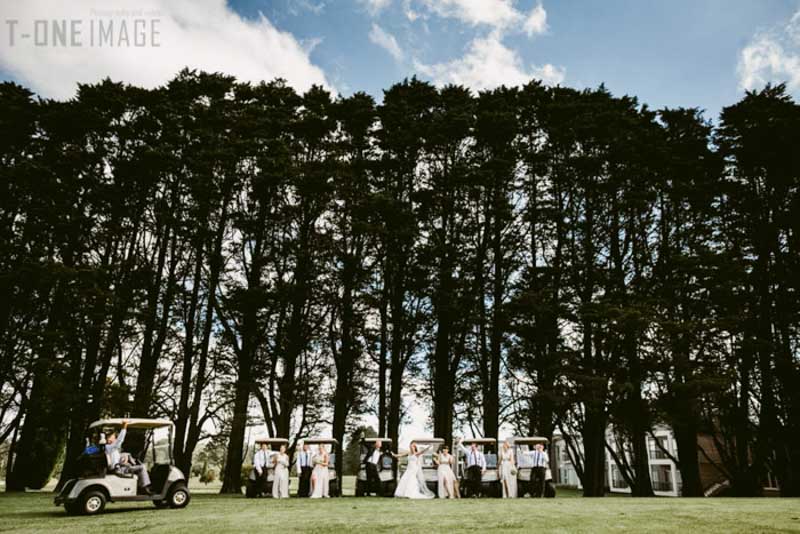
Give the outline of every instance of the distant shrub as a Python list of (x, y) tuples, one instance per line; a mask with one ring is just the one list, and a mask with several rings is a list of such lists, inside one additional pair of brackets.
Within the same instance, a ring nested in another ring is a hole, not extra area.
[(216, 473), (214, 469), (208, 469), (200, 475), (199, 481), (205, 484), (211, 483), (215, 481), (217, 477)]

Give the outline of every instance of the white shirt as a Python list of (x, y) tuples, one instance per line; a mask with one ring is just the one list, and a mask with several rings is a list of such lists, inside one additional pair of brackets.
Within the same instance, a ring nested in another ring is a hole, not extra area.
[(530, 455), (531, 461), (531, 467), (547, 467), (548, 461), (547, 453), (543, 451), (534, 450), (527, 453)]
[(113, 469), (120, 463), (121, 456), (120, 452), (126, 435), (126, 430), (124, 427), (119, 433), (117, 438), (114, 444), (106, 444), (105, 448), (107, 456), (107, 460), (110, 468)]
[(379, 462), (380, 458), (380, 451), (379, 449), (375, 449), (370, 457), (369, 462), (370, 463), (374, 464), (377, 466)]
[(263, 469), (271, 464), (271, 457), (278, 452), (276, 452), (269, 450), (257, 450), (254, 456), (254, 460), (253, 464), (256, 471), (260, 473)]
[(466, 458), (466, 465), (468, 468), (477, 465), (482, 469), (486, 469), (486, 462), (484, 454), (478, 450), (470, 448), (469, 450), (465, 448), (461, 443), (459, 446)]
[(296, 470), (298, 474), (301, 474), (303, 467), (312, 467), (312, 462), (313, 454), (308, 451), (299, 451), (296, 464)]

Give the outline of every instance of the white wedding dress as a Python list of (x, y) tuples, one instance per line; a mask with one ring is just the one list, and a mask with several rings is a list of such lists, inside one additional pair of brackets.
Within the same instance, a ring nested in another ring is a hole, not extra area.
[(399, 498), (418, 499), (431, 499), (435, 497), (434, 493), (427, 488), (420, 462), (420, 457), (412, 454), (408, 456), (408, 462), (407, 467), (398, 484), (394, 495)]

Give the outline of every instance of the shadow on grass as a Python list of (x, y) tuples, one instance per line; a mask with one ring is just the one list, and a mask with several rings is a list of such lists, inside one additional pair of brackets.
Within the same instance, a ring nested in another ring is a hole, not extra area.
[[(7, 516), (11, 516), (23, 518), (52, 518), (56, 517), (71, 518), (90, 517), (81, 515), (69, 515), (63, 508), (59, 507), (48, 511), (40, 510), (13, 512), (8, 513)], [(97, 515), (98, 517), (118, 514), (135, 513), (154, 512), (165, 511), (158, 509), (151, 505), (150, 507), (143, 506), (137, 507), (115, 507), (112, 503), (111, 507), (106, 507), (103, 512)]]

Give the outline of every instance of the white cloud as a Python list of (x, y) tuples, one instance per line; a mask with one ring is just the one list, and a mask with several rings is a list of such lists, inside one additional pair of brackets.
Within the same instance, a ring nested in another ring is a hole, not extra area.
[(516, 8), (514, 0), (420, 0), (428, 10), (441, 17), (454, 18), (473, 26), (488, 26), (496, 30), (522, 30), (531, 37), (545, 32), (547, 28), (546, 19), (546, 11), (540, 2), (526, 15)]
[(404, 54), (397, 41), (393, 35), (386, 31), (377, 24), (373, 24), (369, 36), (370, 40), (375, 44), (383, 48), (397, 61), (402, 61)]
[(523, 27), (526, 34), (530, 37), (536, 35), (545, 33), (547, 29), (547, 14), (542, 4), (537, 4), (526, 17)]
[(775, 83), (781, 83), (786, 82), (789, 90), (794, 91), (800, 90), (800, 10), (793, 15), (788, 23), (781, 27), (756, 34), (750, 42), (740, 53), (738, 65), (739, 85), (741, 89), (751, 90), (760, 88), (770, 82)]
[(474, 26), (481, 25), (486, 25), (498, 28), (503, 28), (518, 21), (521, 15), (519, 11), (514, 7), (512, 0), (423, 0), (426, 7), (431, 11), (442, 17), (454, 18)]
[(288, 5), (288, 9), (291, 14), (297, 16), (301, 15), (305, 11), (313, 13), (315, 15), (320, 15), (325, 10), (326, 4), (325, 0), (315, 3), (310, 0), (292, 0)]
[[(323, 71), (311, 62), (309, 54), (316, 41), (301, 43), (290, 33), (279, 30), (263, 15), (254, 20), (244, 19), (230, 8), (224, 0), (122, 0), (110, 4), (101, 0), (74, 0), (70, 2), (53, 2), (46, 0), (4, 3), (4, 19), (15, 19), (15, 46), (10, 46), (7, 24), (0, 39), (0, 68), (45, 97), (68, 98), (75, 94), (76, 82), (93, 83), (105, 77), (151, 88), (164, 83), (185, 67), (222, 72), (236, 76), (239, 80), (258, 81), (281, 77), (301, 92), (316, 83), (331, 88)], [(80, 46), (53, 46), (52, 21), (78, 21)], [(115, 46), (97, 46), (100, 20), (108, 27), (108, 20), (114, 23), (113, 39)], [(154, 20), (157, 34), (153, 34), (149, 25), (139, 32), (145, 39), (145, 46), (134, 46), (134, 22), (137, 18), (145, 20), (148, 25)], [(130, 46), (119, 46), (123, 23), (127, 28)], [(41, 27), (37, 33), (34, 22), (37, 18), (47, 20), (51, 27), (46, 31)], [(35, 33), (41, 38), (48, 36), (49, 46), (34, 46)], [(31, 34), (30, 38), (22, 38), (23, 33)], [(89, 45), (94, 35), (95, 46)]]
[(488, 36), (474, 39), (463, 57), (447, 62), (429, 65), (415, 61), (415, 67), (422, 74), (429, 77), (438, 85), (444, 85), (449, 83), (465, 85), (476, 90), (491, 89), (502, 85), (511, 86), (523, 85), (534, 78), (551, 85), (563, 83), (565, 73), (564, 69), (548, 64), (526, 68), (518, 53), (504, 45), (499, 36), (493, 33)]
[(391, 4), (391, 0), (358, 0), (373, 16), (377, 14), (386, 8)]

